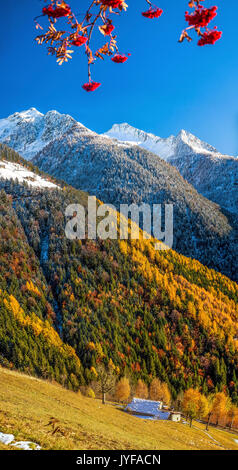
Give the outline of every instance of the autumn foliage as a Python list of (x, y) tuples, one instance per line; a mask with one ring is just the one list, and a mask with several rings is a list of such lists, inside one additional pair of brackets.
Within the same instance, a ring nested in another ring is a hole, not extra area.
[(124, 377), (120, 379), (116, 386), (116, 394), (115, 394), (118, 401), (122, 401), (123, 402), (128, 400), (130, 396), (131, 391), (130, 384), (128, 378)]
[[(230, 401), (238, 407), (238, 291), (237, 284), (221, 274), (172, 250), (154, 250), (155, 240), (77, 240), (67, 243), (65, 239), (65, 227), (64, 208), (73, 202), (87, 206), (88, 196), (62, 183), (61, 190), (38, 191), (13, 181), (1, 180), (0, 185), (3, 189), (0, 193), (0, 295), (0, 364), (42, 377), (55, 380), (75, 390), (80, 386), (102, 381), (104, 374), (100, 373), (100, 365), (110, 365), (111, 375), (107, 370), (103, 393), (115, 393), (114, 384), (124, 377), (130, 378), (134, 396), (159, 400), (169, 405), (170, 395), (179, 402), (175, 406), (179, 410), (183, 392), (192, 388), (207, 398), (210, 411), (210, 397), (217, 396), (210, 419), (211, 423), (236, 427), (238, 423), (237, 408), (230, 407)], [(49, 237), (49, 260), (43, 276), (39, 262), (42, 238), (46, 232)], [(4, 160), (22, 163), (21, 156), (4, 146), (0, 147), (0, 154)], [(205, 399), (201, 398), (199, 407), (188, 409), (189, 414), (205, 408)], [(15, 204), (12, 208), (12, 195), (21, 197), (22, 204)], [(56, 316), (54, 297), (57, 301), (61, 323)], [(222, 399), (222, 395), (217, 394), (226, 394), (228, 408)], [(64, 343), (56, 330), (59, 324)]]
[(183, 412), (184, 412), (186, 417), (190, 419), (190, 425), (192, 425), (192, 420), (195, 419), (201, 419), (207, 416), (209, 411), (209, 408), (208, 399), (203, 395), (196, 389), (189, 388), (184, 394), (182, 405)]
[(199, 419), (206, 423), (206, 429), (208, 430), (210, 424), (217, 425), (224, 427), (234, 428), (238, 428), (238, 407), (233, 404), (229, 396), (224, 391), (213, 394), (209, 394), (208, 396), (203, 395), (198, 389), (189, 388), (183, 395), (182, 404), (181, 408), (186, 418), (190, 421), (191, 426), (193, 419)]
[[(41, 17), (48, 19), (48, 28), (44, 33), (35, 37), (38, 44), (46, 44), (48, 48), (48, 54), (56, 56), (57, 62), (60, 65), (72, 58), (75, 49), (84, 45), (88, 64), (88, 82), (82, 85), (83, 89), (88, 92), (96, 90), (101, 84), (92, 80), (91, 73), (91, 66), (98, 59), (103, 59), (107, 56), (112, 56), (111, 60), (115, 63), (121, 64), (127, 61), (130, 54), (121, 53), (117, 44), (117, 37), (113, 23), (113, 19), (115, 15), (119, 15), (127, 10), (128, 6), (125, 0), (98, 0), (88, 1), (88, 7), (82, 18), (78, 19), (83, 15), (78, 15), (73, 12), (70, 5), (61, 0), (48, 0), (51, 2), (47, 6), (43, 7), (41, 15), (35, 19), (37, 29), (44, 29), (37, 19)], [(215, 28), (209, 29), (210, 22), (217, 16), (217, 6), (206, 8), (202, 5), (205, 0), (189, 0), (188, 3), (190, 10), (185, 12), (185, 21), (189, 24), (183, 31), (178, 42), (182, 42), (186, 39), (190, 42), (193, 38), (188, 34), (189, 30), (193, 30), (198, 36), (198, 46), (202, 46), (215, 43), (221, 37), (222, 33)], [(164, 12), (157, 5), (153, 5), (150, 0), (144, 0), (150, 7), (141, 13), (145, 19), (154, 19), (158, 20)], [(97, 49), (93, 50), (92, 40), (94, 31), (97, 31), (106, 38), (106, 42)], [(66, 23), (66, 27), (62, 22), (62, 19)]]
[(165, 405), (169, 405), (171, 400), (171, 395), (167, 383), (161, 383), (159, 379), (155, 378), (151, 382), (150, 386), (149, 395), (150, 395), (150, 399), (156, 401), (162, 401)]
[(139, 379), (137, 383), (136, 390), (136, 397), (139, 398), (145, 399), (148, 398), (148, 388), (145, 382), (140, 379)]

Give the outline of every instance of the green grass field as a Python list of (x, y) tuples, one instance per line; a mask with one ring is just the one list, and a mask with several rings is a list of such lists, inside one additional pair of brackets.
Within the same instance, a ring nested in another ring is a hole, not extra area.
[[(41, 445), (43, 449), (90, 450), (106, 449), (132, 450), (141, 449), (160, 450), (199, 450), (238, 449), (238, 445), (234, 440), (237, 436), (230, 433), (211, 428), (208, 436), (204, 431), (204, 425), (197, 423), (191, 428), (185, 424), (166, 421), (154, 421), (144, 420), (128, 415), (112, 404), (102, 405), (99, 400), (90, 399), (65, 389), (58, 385), (37, 379), (15, 372), (0, 368), (0, 432), (15, 434), (16, 440), (28, 440), (33, 441)], [(63, 434), (59, 433), (52, 434), (51, 427), (47, 426), (51, 416), (58, 420), (58, 425)], [(0, 449), (14, 449), (14, 447), (4, 445), (0, 443)]]

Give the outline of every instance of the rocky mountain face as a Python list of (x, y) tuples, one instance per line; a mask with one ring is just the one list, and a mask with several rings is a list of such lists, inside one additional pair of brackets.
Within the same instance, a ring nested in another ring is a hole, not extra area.
[[(7, 143), (29, 159), (42, 170), (57, 178), (62, 179), (74, 187), (90, 193), (106, 203), (113, 203), (118, 210), (122, 203), (129, 204), (133, 203), (164, 204), (169, 203), (174, 205), (174, 242), (173, 247), (176, 251), (199, 260), (208, 266), (224, 273), (234, 279), (237, 275), (237, 226), (235, 218), (221, 211), (220, 207), (202, 196), (189, 184), (184, 179), (175, 168), (154, 154), (136, 145), (121, 144), (107, 137), (96, 134), (66, 115), (61, 115), (55, 111), (51, 111), (44, 115), (32, 109), (22, 113), (17, 113), (7, 119), (0, 121), (0, 140)], [(180, 148), (180, 155), (185, 144), (181, 143)], [(206, 152), (211, 152), (210, 146), (207, 146)]]
[(69, 115), (62, 115), (55, 111), (51, 111), (44, 115), (34, 108), (29, 109), (29, 110), (14, 114), (5, 119), (0, 119), (0, 141), (17, 151), (27, 160), (31, 160), (34, 156), (48, 144), (62, 135), (73, 126), (75, 121)]
[(147, 133), (124, 123), (122, 124), (115, 124), (109, 131), (104, 134), (116, 142), (129, 146), (138, 145), (143, 148), (149, 150), (174, 166), (179, 170), (180, 174), (202, 194), (207, 198), (217, 203), (229, 211), (238, 214), (238, 158), (231, 156), (221, 154), (215, 148), (199, 139), (187, 131), (183, 130), (176, 136), (172, 136), (163, 139), (150, 133)]

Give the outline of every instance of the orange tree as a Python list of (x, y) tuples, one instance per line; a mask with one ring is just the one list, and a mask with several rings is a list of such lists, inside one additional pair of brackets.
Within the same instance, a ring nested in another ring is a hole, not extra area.
[[(39, 18), (47, 19), (48, 23), (46, 31), (36, 37), (37, 42), (40, 44), (46, 43), (48, 49), (48, 53), (55, 56), (57, 61), (60, 65), (72, 58), (72, 53), (79, 48), (84, 46), (88, 65), (88, 82), (82, 85), (87, 92), (95, 90), (102, 84), (92, 80), (91, 71), (91, 66), (98, 59), (102, 59), (108, 55), (114, 63), (121, 64), (127, 61), (130, 54), (121, 53), (118, 46), (113, 21), (114, 15), (119, 15), (127, 10), (128, 5), (125, 0), (88, 0), (88, 5), (87, 9), (83, 14), (78, 15), (72, 11), (71, 6), (63, 1), (50, 0), (50, 3), (42, 8), (41, 15), (35, 18), (36, 29), (44, 30), (43, 26), (39, 23)], [(184, 40), (193, 41), (189, 31), (194, 31), (198, 38), (198, 46), (202, 46), (214, 43), (221, 38), (222, 32), (218, 31), (216, 27), (209, 29), (210, 23), (217, 14), (217, 7), (213, 6), (209, 8), (203, 5), (205, 0), (188, 0), (188, 6), (191, 10), (185, 12), (185, 20), (187, 25), (182, 32), (178, 42), (183, 42)], [(157, 6), (152, 4), (150, 0), (145, 0), (147, 5), (147, 9), (141, 13), (145, 19), (158, 20), (163, 13), (163, 10)], [(92, 41), (96, 30), (105, 38), (102, 44), (98, 49), (94, 51)]]

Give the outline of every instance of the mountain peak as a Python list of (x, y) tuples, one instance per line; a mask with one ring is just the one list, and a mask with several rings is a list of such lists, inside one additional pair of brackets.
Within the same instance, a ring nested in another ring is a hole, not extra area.
[(120, 142), (125, 142), (140, 146), (156, 154), (166, 161), (171, 157), (173, 157), (177, 154), (181, 155), (181, 152), (192, 153), (213, 154), (218, 152), (214, 147), (201, 140), (186, 130), (185, 129), (181, 129), (177, 136), (172, 135), (166, 138), (162, 138), (151, 133), (135, 128), (127, 123), (123, 123), (119, 124), (114, 124), (110, 130), (103, 135), (105, 135)]
[(139, 132), (143, 132), (127, 123), (128, 122), (123, 122), (125, 123), (114, 123), (111, 129), (106, 133), (105, 134), (109, 136), (109, 134), (113, 137), (114, 132), (116, 135), (124, 132), (128, 135), (134, 134)]
[(181, 129), (176, 138), (177, 142), (177, 145), (180, 141), (181, 142), (190, 148), (191, 148), (192, 152), (197, 153), (207, 154), (218, 153), (217, 149), (212, 146), (209, 144), (203, 141), (189, 132), (183, 129)]
[(134, 128), (126, 122), (122, 122), (124, 123), (114, 123), (112, 127), (112, 128), (127, 127)]
[(34, 119), (39, 117), (43, 117), (44, 115), (35, 108), (33, 107), (32, 107), (27, 110), (22, 110), (24, 111), (17, 112), (12, 115), (10, 115), (7, 119), (18, 119), (25, 120)]
[(62, 136), (67, 130), (73, 126), (76, 122), (70, 115), (62, 114), (55, 110), (48, 111), (46, 114), (43, 114), (33, 107), (32, 107), (27, 110), (17, 112), (9, 116), (8, 118), (0, 119), (0, 141), (15, 149), (28, 160), (32, 159), (38, 151), (42, 150), (51, 141)]
[(184, 129), (181, 129), (179, 132), (177, 137), (180, 136), (181, 138), (189, 135), (191, 136), (193, 135)]

